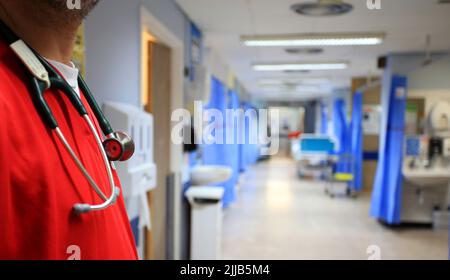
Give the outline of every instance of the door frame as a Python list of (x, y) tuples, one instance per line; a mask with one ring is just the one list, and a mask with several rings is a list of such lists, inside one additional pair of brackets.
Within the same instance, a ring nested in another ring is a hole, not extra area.
[[(176, 109), (183, 108), (184, 96), (184, 45), (182, 41), (154, 15), (145, 7), (141, 5), (140, 11), (141, 59), (140, 58), (141, 68), (141, 83), (140, 88), (141, 92), (141, 96), (148, 95), (146, 79), (147, 71), (147, 67), (148, 47), (146, 43), (149, 39), (149, 35), (158, 42), (162, 43), (171, 49), (171, 106), (170, 111), (172, 112)], [(172, 254), (176, 260), (180, 260), (180, 254), (181, 250), (180, 245), (181, 236), (180, 221), (182, 188), (181, 181), (183, 158), (183, 149), (182, 145), (177, 145), (170, 141), (170, 170), (174, 175), (174, 197), (172, 198), (174, 202), (174, 223), (173, 250)], [(143, 106), (143, 98), (141, 98), (141, 106)], [(171, 123), (171, 129), (175, 124)]]

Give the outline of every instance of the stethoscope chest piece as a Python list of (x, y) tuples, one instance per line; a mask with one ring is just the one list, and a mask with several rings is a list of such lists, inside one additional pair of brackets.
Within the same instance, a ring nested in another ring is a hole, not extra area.
[(123, 132), (115, 132), (107, 138), (103, 143), (103, 145), (109, 160), (112, 161), (126, 161), (130, 159), (133, 155), (135, 151), (135, 144), (132, 138), (127, 134)]

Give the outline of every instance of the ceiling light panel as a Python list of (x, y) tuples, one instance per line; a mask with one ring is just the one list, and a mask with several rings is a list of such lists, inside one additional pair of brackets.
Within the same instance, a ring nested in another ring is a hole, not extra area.
[(378, 45), (383, 43), (385, 36), (384, 34), (379, 33), (377, 34), (327, 34), (305, 35), (268, 36), (244, 36), (241, 38), (244, 44), (245, 45), (251, 47), (293, 47), (322, 46), (353, 46), (362, 45), (360, 46)]
[(332, 70), (342, 70), (348, 68), (348, 63), (344, 62), (326, 62), (322, 63), (283, 63), (261, 64), (254, 64), (252, 68), (256, 71), (302, 71), (304, 70), (309, 71)]
[(326, 78), (310, 78), (288, 79), (280, 78), (278, 79), (269, 78), (265, 79), (262, 79), (258, 81), (258, 85), (262, 86), (291, 85), (293, 84), (298, 85), (322, 85), (330, 83), (330, 79)]

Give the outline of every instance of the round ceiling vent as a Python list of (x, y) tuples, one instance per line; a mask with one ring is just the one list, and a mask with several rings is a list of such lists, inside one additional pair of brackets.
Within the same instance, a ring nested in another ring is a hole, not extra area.
[(344, 2), (340, 0), (320, 0), (317, 2), (310, 2), (294, 4), (291, 8), (293, 11), (301, 15), (312, 16), (316, 17), (327, 16), (332, 16), (345, 14), (353, 10), (353, 5)]

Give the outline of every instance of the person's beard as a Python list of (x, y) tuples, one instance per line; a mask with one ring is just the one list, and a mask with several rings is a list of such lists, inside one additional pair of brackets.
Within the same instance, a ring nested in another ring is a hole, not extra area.
[[(46, 0), (48, 6), (52, 8), (55, 12), (60, 13), (72, 19), (80, 21), (84, 19), (97, 4), (101, 0)], [(77, 6), (77, 2), (79, 2), (79, 7)]]
[(62, 32), (76, 28), (81, 24), (83, 20), (101, 0), (80, 0), (79, 10), (76, 4), (78, 0), (21, 0), (22, 9), (30, 11), (30, 18), (38, 25), (59, 30)]

